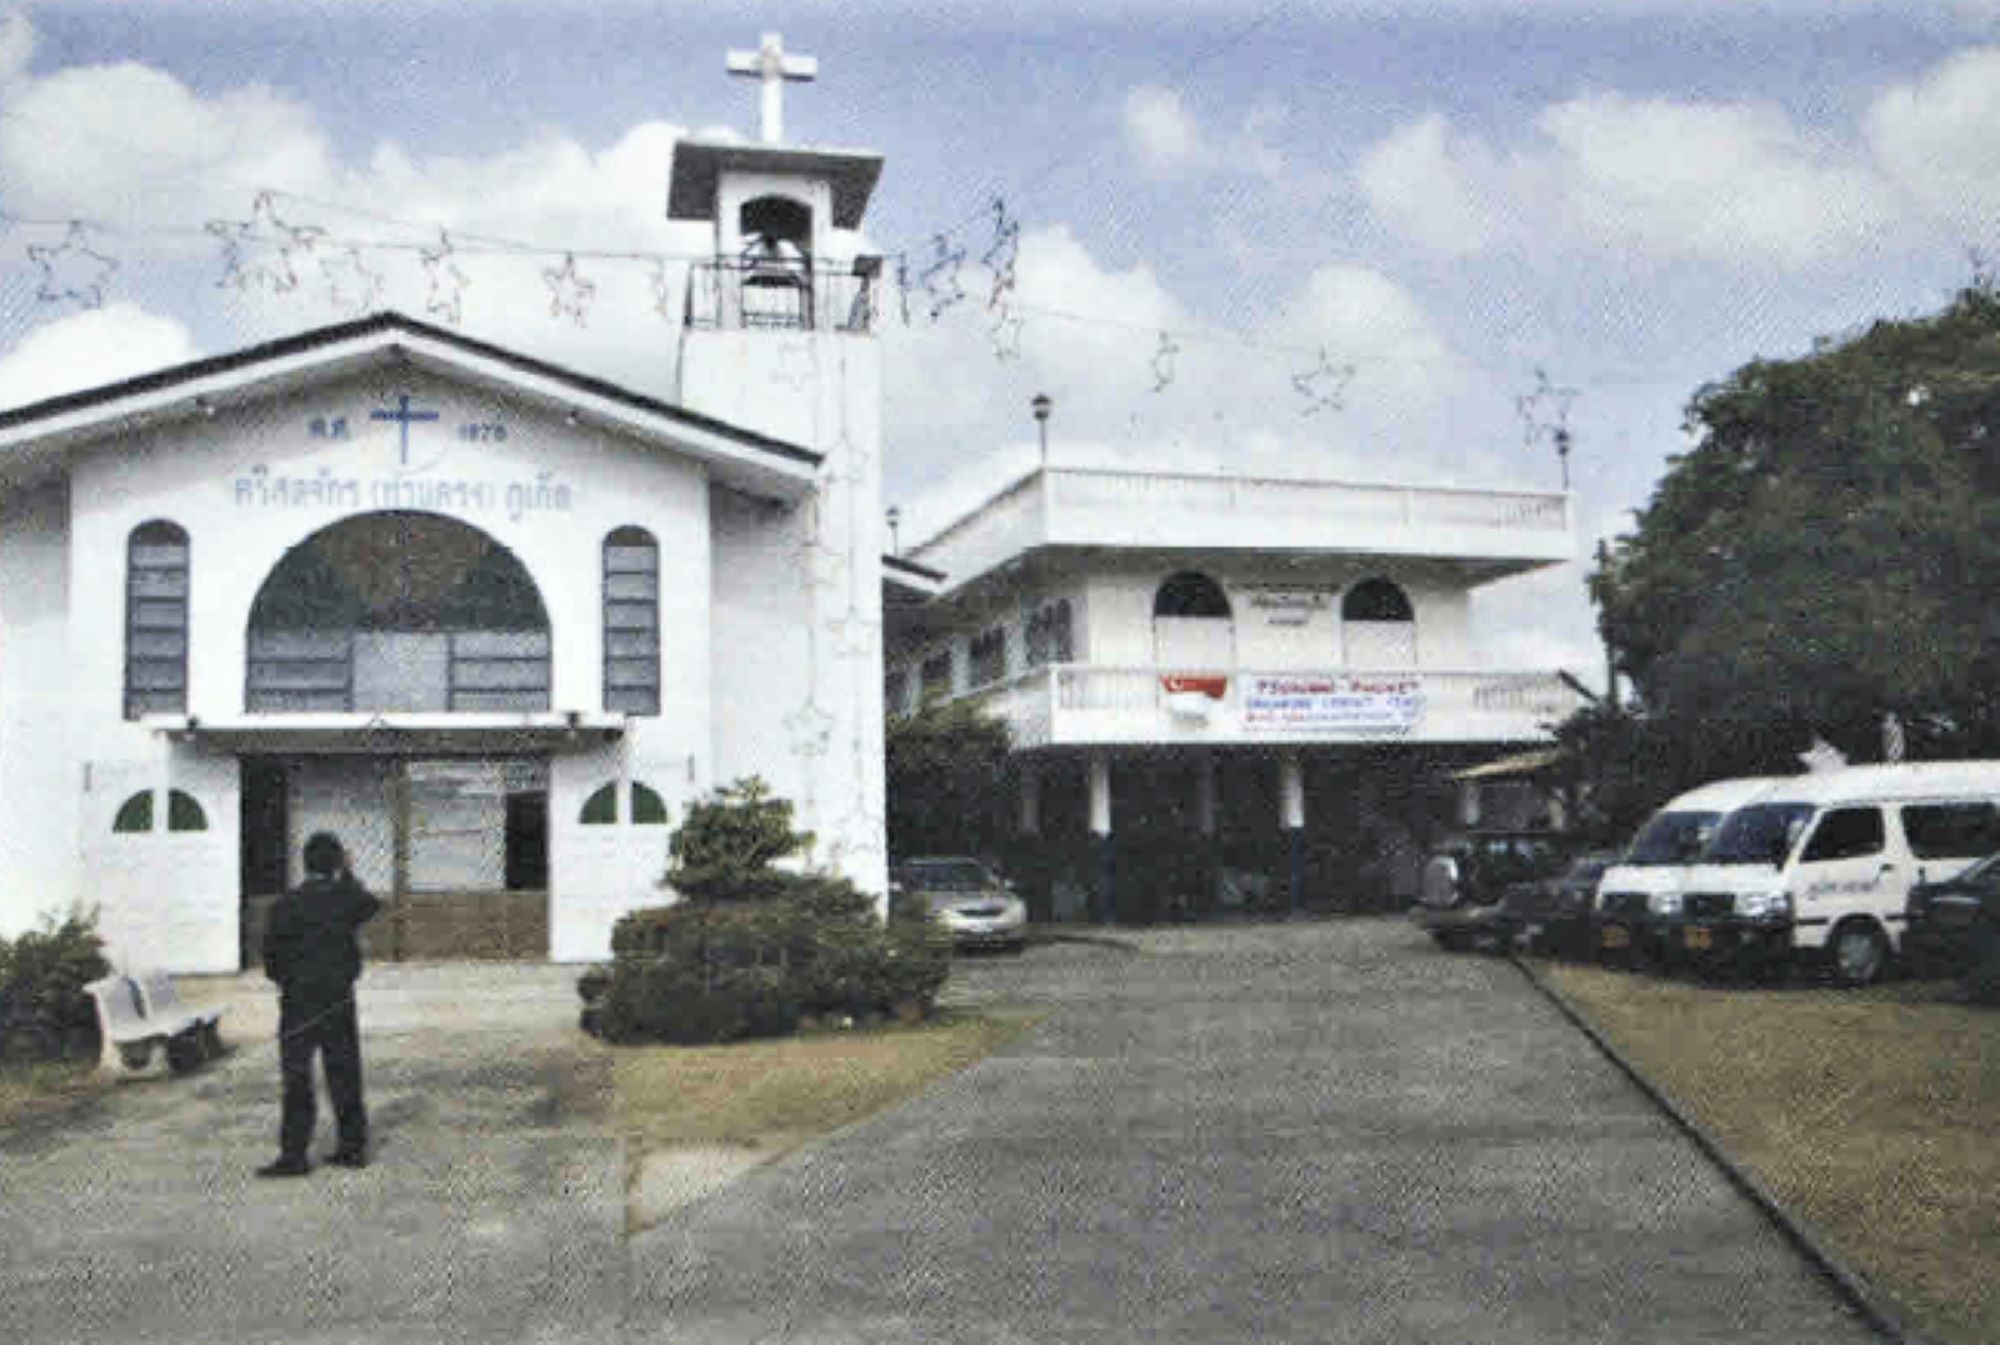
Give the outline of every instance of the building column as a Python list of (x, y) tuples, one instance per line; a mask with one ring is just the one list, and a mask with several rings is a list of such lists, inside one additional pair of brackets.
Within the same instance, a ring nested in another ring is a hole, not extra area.
[(1279, 758), (1279, 785), (1280, 825), (1284, 834), (1287, 856), (1288, 908), (1293, 915), (1302, 910), (1304, 881), (1304, 836), (1305, 814), (1303, 763), (1296, 753), (1286, 753)]
[(1481, 814), (1480, 786), (1476, 780), (1460, 780), (1458, 784), (1458, 807), (1459, 821), (1462, 827), (1470, 828), (1479, 825)]
[(1200, 913), (1205, 915), (1213, 910), (1217, 902), (1221, 868), (1218, 798), (1218, 762), (1213, 752), (1198, 749), (1196, 754), (1195, 799), (1197, 829), (1204, 865)]
[(1100, 923), (1109, 923), (1117, 910), (1111, 792), (1110, 763), (1107, 755), (1099, 750), (1089, 756), (1087, 765), (1090, 841), (1099, 882), (1097, 897), (1099, 904), (1096, 916)]
[(1020, 766), (1020, 790), (1018, 798), (1017, 830), (1020, 835), (1027, 837), (1039, 836), (1041, 827), (1041, 801), (1040, 776), (1034, 764), (1023, 762)]

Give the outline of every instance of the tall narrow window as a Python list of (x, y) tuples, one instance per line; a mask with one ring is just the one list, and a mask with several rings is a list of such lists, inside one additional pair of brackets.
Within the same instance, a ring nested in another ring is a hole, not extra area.
[(155, 520), (133, 530), (128, 541), (126, 652), (124, 715), (129, 720), (151, 713), (185, 713), (187, 701), (189, 582), (189, 540), (185, 531), (173, 523)]
[(659, 603), (658, 547), (651, 534), (638, 527), (621, 527), (608, 535), (604, 545), (604, 710), (644, 716), (658, 715), (660, 706)]
[(1003, 680), (1006, 674), (1006, 628), (996, 626), (972, 638), (969, 648), (970, 684), (975, 687), (985, 686)]

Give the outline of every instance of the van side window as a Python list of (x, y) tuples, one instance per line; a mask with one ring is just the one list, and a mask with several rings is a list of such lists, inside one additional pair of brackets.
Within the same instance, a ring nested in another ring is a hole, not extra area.
[(1805, 863), (1852, 858), (1879, 853), (1883, 849), (1884, 833), (1882, 814), (1878, 807), (1835, 809), (1826, 815), (1813, 835), (1801, 859)]
[(1901, 812), (1904, 831), (1913, 855), (1921, 859), (1956, 858), (1977, 858), (2000, 851), (2000, 808), (1985, 802), (1908, 805)]

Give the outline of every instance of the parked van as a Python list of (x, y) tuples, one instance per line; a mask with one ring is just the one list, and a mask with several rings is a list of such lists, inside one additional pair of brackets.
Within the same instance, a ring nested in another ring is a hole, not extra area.
[(1899, 946), (1909, 892), (1917, 883), (1947, 879), (2000, 848), (2000, 761), (1977, 761), (1854, 767), (1791, 779), (1729, 815), (1698, 864), (1684, 879), (1680, 918), (1666, 930), (1667, 941), (1696, 963), (1745, 962), (1773, 965), (1800, 955), (1828, 958), (1841, 982), (1862, 986), (1879, 978)]
[(1784, 777), (1750, 777), (1712, 782), (1673, 798), (1654, 813), (1635, 835), (1615, 865), (1607, 869), (1599, 883), (1595, 908), (1598, 952), (1607, 958), (1643, 961), (1663, 960), (1668, 952), (1660, 936), (1661, 920), (1678, 917), (1683, 880), (1728, 814), (1786, 781)]

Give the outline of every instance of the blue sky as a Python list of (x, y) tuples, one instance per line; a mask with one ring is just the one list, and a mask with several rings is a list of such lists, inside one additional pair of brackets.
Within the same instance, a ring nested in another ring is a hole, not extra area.
[[(886, 334), (889, 494), (920, 524), (969, 500), (1029, 452), (1028, 397), (1053, 393), (1059, 454), (1170, 466), (1555, 485), (1553, 456), (1531, 445), (1514, 403), (1542, 371), (1574, 390), (1575, 478), (1584, 543), (1617, 529), (1657, 482), (1692, 391), (1757, 355), (1787, 355), (1871, 318), (1933, 309), (1970, 275), (1969, 247), (2000, 253), (2000, 5), (1989, 3), (1362, 4), (1325, 1), (1001, 5), (601, 3), (73, 3), (17, 6), (0, 35), (0, 210), (20, 220), (0, 236), (0, 400), (9, 403), (343, 316), (319, 273), (290, 295), (222, 287), (211, 219), (248, 219), (257, 190), (272, 188), (286, 223), (325, 228), (331, 241), (396, 243), (369, 262), (383, 303), (425, 315), (414, 250), (443, 227), (589, 252), (692, 252), (701, 240), (661, 220), (666, 158), (679, 131), (754, 128), (754, 89), (724, 75), (722, 53), (774, 28), (822, 63), (819, 82), (788, 91), (789, 139), (882, 149), (889, 163), (862, 243), (922, 257), (939, 230), (979, 256), (996, 195), (1021, 226), (1019, 358), (999, 359), (980, 303)], [(674, 334), (652, 311), (642, 265), (584, 261), (601, 296), (586, 330), (548, 315), (539, 259), (466, 251), (465, 329), (643, 386), (665, 377)], [(1595, 669), (1590, 613), (1575, 566), (1492, 589), (1479, 608), (1497, 660)], [(28, 247), (54, 245), (69, 218), (89, 221), (95, 248), (120, 260), (101, 309), (41, 300)], [(1339, 407), (1307, 413), (1290, 384), (1325, 351), (1353, 372)], [(1163, 330), (1178, 347), (1164, 388), (1155, 357)]]

